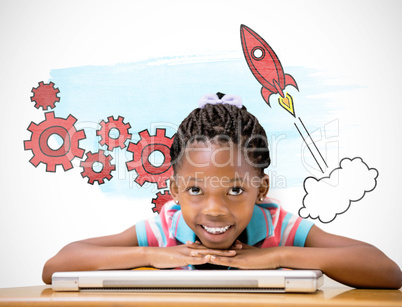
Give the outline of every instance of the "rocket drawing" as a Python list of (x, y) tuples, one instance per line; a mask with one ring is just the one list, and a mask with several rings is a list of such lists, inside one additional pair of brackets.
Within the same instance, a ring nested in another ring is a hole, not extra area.
[(277, 56), (274, 51), (256, 32), (244, 25), (241, 25), (241, 39), (244, 56), (251, 71), (258, 81), (262, 86), (261, 94), (266, 103), (271, 107), (269, 100), (270, 96), (277, 93), (281, 96), (278, 99), (279, 104), (286, 110), (295, 117), (295, 113), (292, 96), (290, 96), (287, 92), (285, 96), (284, 90), (287, 85), (293, 85), (298, 91), (298, 87), (296, 82), (292, 76), (284, 73), (283, 68)]

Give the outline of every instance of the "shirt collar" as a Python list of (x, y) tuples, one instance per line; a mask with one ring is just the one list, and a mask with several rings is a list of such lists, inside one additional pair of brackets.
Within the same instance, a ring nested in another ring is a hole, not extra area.
[[(272, 235), (272, 219), (269, 213), (269, 211), (255, 204), (252, 217), (249, 224), (246, 228), (247, 232), (247, 242), (243, 242), (252, 246), (263, 240), (268, 236)], [(184, 244), (188, 241), (194, 242), (196, 237), (194, 232), (191, 229), (185, 222), (182, 216), (181, 210), (174, 213), (172, 222), (171, 233), (177, 240)]]

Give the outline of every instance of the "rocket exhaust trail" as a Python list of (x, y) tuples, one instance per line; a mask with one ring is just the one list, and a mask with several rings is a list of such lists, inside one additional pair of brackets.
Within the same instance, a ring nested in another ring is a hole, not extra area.
[[(315, 156), (311, 147), (310, 147), (305, 138), (298, 127), (297, 126), (295, 122), (294, 124), (296, 128), (303, 140), (310, 152), (316, 162), (322, 173), (324, 173), (323, 169), (317, 159), (316, 154)], [(328, 168), (328, 166), (326, 162), (311, 136), (300, 117), (298, 117), (298, 118), (304, 129), (311, 141), (314, 146), (316, 153), (317, 151), (319, 155), (327, 168)]]
[(315, 148), (319, 154), (326, 167), (328, 168), (328, 166), (320, 151), (319, 151), (310, 134), (306, 128), (303, 122), (299, 116), (298, 118), (301, 123), (303, 127), (307, 133), (313, 144)]

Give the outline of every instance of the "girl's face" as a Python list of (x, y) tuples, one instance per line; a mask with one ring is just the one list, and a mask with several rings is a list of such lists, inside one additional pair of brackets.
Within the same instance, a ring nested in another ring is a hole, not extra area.
[(172, 195), (179, 202), (184, 220), (204, 245), (209, 248), (220, 249), (229, 249), (249, 223), (253, 213), (255, 203), (260, 203), (259, 199), (266, 196), (269, 186), (269, 180), (267, 175), (259, 176), (257, 170), (248, 163), (241, 150), (237, 150), (237, 145), (218, 145), (198, 143), (187, 147), (177, 172), (170, 180), (170, 187)]

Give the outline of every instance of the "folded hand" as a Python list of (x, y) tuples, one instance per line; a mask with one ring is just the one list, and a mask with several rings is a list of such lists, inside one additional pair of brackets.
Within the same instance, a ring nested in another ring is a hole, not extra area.
[(258, 248), (243, 243), (237, 240), (229, 250), (219, 250), (209, 249), (200, 243), (199, 242), (189, 243), (185, 244), (189, 247), (194, 250), (191, 254), (191, 256), (204, 259), (209, 256), (209, 257), (207, 262), (212, 264), (233, 267), (240, 269), (276, 269), (279, 267), (278, 262), (278, 248)]

